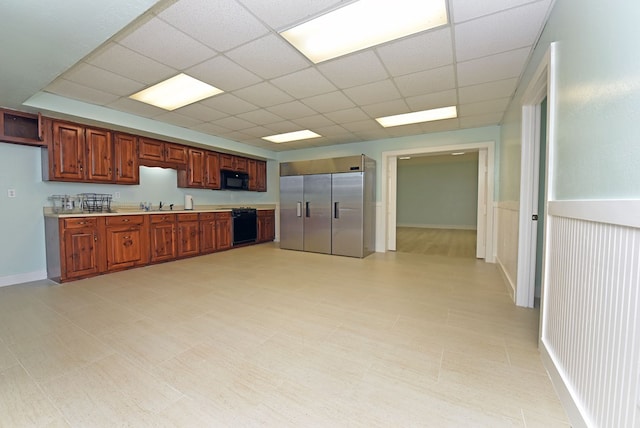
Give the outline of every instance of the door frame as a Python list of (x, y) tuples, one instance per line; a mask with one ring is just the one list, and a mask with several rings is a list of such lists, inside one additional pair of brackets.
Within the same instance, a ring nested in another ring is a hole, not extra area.
[(495, 263), (494, 211), (493, 206), (494, 202), (495, 152), (495, 141), (490, 141), (473, 143), (416, 148), (382, 152), (381, 191), (382, 209), (380, 213), (378, 236), (384, 237), (376, 244), (378, 252), (395, 251), (396, 247), (397, 173), (397, 157), (404, 156), (431, 154), (446, 154), (454, 152), (469, 150), (487, 150), (487, 173), (486, 188), (487, 212), (485, 226), (485, 262)]
[[(537, 243), (537, 223), (530, 217), (538, 212), (538, 191), (544, 192), (544, 204), (547, 205), (549, 200), (553, 199), (553, 150), (555, 146), (556, 84), (554, 69), (556, 65), (555, 59), (557, 50), (555, 42), (551, 44), (541, 61), (522, 98), (522, 130), (519, 227), (517, 270), (515, 301), (517, 306), (533, 308), (535, 300), (535, 270), (537, 245), (543, 245), (541, 285), (541, 305), (543, 305), (544, 287), (546, 276), (546, 269), (548, 210), (544, 209), (544, 230), (542, 243)], [(546, 153), (540, 153), (540, 106), (545, 97), (547, 98), (547, 120)], [(538, 189), (539, 173), (545, 173), (545, 189)], [(540, 171), (540, 156), (546, 156), (546, 167), (544, 171)]]

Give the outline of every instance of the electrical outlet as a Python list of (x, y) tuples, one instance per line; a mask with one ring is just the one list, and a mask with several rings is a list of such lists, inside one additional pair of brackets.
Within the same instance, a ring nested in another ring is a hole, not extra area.
[(8, 197), (10, 198), (14, 198), (16, 197), (16, 193), (15, 189), (8, 189)]
[(121, 195), (120, 192), (115, 192), (114, 195), (114, 199), (120, 199)]

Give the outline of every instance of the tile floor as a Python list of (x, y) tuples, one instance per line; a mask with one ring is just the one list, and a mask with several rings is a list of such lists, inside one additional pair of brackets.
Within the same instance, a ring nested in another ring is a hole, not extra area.
[(9, 427), (397, 427), (568, 427), (566, 416), (542, 366), (536, 346), (538, 313), (513, 306), (496, 266), (471, 259), (396, 253), (374, 254), (363, 260), (281, 250), (274, 244), (265, 244), (181, 261), (147, 267), (59, 285), (45, 281), (0, 288), (0, 427)]

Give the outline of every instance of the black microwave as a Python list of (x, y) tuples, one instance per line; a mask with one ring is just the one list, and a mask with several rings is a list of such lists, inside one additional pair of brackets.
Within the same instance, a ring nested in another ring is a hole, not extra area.
[(231, 171), (225, 170), (221, 170), (221, 188), (229, 190), (249, 190), (249, 175), (245, 173)]

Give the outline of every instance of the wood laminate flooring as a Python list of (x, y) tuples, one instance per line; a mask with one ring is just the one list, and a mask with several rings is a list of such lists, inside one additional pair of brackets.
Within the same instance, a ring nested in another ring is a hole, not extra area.
[(282, 250), (270, 243), (105, 275), (61, 285), (43, 281), (0, 288), (0, 427), (357, 427), (568, 427), (567, 418), (541, 361), (537, 346), (538, 314), (536, 310), (515, 307), (495, 265), (472, 259), (399, 253), (378, 253), (359, 259)]
[(476, 230), (439, 229), (406, 227), (397, 227), (396, 232), (396, 251), (409, 253), (441, 256), (467, 258), (475, 258), (476, 250)]

